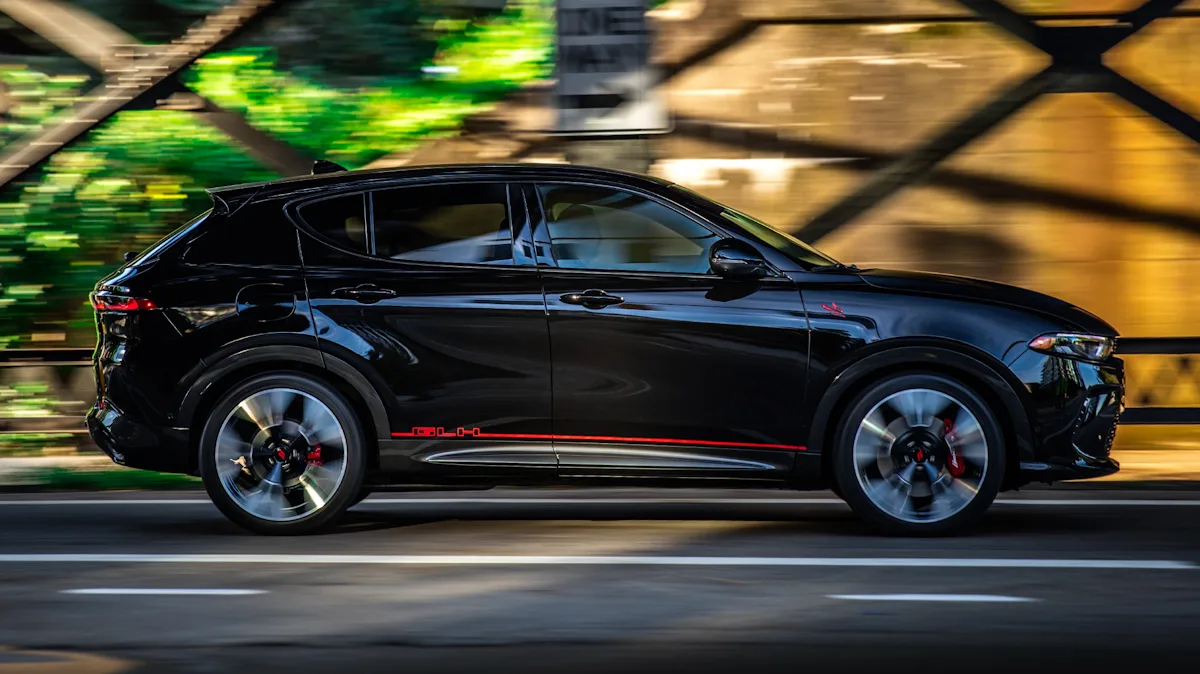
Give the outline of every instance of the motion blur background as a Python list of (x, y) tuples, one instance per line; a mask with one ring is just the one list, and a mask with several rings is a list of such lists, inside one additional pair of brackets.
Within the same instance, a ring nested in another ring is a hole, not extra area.
[[(1100, 314), (1129, 338), (1200, 335), (1200, 205), (1195, 198), (1200, 163), (1194, 142), (1113, 95), (1090, 93), (1043, 96), (937, 167), (926, 179), (820, 237), (804, 236), (804, 225), (854, 190), (873, 171), (1049, 63), (1045, 54), (947, 0), (654, 0), (649, 7), (672, 127), (669, 133), (614, 142), (569, 139), (546, 133), (553, 125), (554, 16), (552, 0), (298, 0), (252, 3), (243, 29), (182, 71), (174, 84), (108, 118), (0, 191), (0, 467), (0, 483), (63, 486), (164, 486), (187, 480), (102, 467), (79, 423), (94, 394), (90, 371), (74, 350), (95, 344), (88, 290), (130, 250), (141, 250), (208, 207), (207, 187), (304, 173), (317, 157), (355, 168), (484, 161), (584, 162), (640, 171), (673, 180), (809, 239), (839, 259), (860, 265), (930, 270), (983, 277), (1052, 294)], [(102, 82), (136, 70), (138, 61), (213, 14), (238, 4), (235, 0), (0, 0), (0, 141), (11, 151)], [(1106, 63), (1187, 111), (1200, 112), (1200, 2), (1187, 2), (1113, 49)], [(1200, 467), (1193, 426), (1122, 427), (1117, 440), (1125, 478), (1191, 478)], [(1131, 406), (1200, 407), (1200, 376), (1188, 355), (1129, 355)], [(1011, 0), (1014, 10), (1070, 17), (1124, 12), (1142, 0)]]

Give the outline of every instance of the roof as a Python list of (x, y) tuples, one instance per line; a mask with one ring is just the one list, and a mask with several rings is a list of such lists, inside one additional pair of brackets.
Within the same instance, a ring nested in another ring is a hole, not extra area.
[(207, 189), (210, 194), (225, 201), (245, 196), (257, 195), (266, 198), (317, 191), (330, 188), (368, 186), (407, 179), (443, 175), (493, 177), (501, 179), (515, 179), (551, 176), (555, 178), (601, 179), (630, 184), (665, 186), (670, 183), (657, 178), (635, 173), (597, 167), (577, 165), (529, 163), (525, 164), (448, 164), (336, 172), (233, 185)]

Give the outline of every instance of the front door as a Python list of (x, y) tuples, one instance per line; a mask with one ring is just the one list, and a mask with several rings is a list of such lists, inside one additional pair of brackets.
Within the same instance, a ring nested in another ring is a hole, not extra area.
[(710, 273), (709, 248), (723, 236), (716, 227), (651, 195), (596, 185), (546, 183), (523, 188), (537, 220), (534, 233), (542, 264), (553, 364), (553, 403), (555, 447), (562, 475), (781, 478), (791, 471), (800, 445), (808, 333), (799, 290), (784, 276), (754, 281), (726, 281)]
[(391, 399), (392, 437), (380, 439), (383, 470), (483, 476), (540, 473), (554, 476), (555, 460), (551, 443), (551, 373), (547, 323), (538, 271), (529, 259), (513, 252), (513, 222), (525, 223), (524, 205), (510, 210), (507, 185), (501, 182), (442, 183), (406, 186), (335, 197), (300, 205), (293, 215), (307, 227), (302, 243), (310, 299), (321, 350), (362, 368)]

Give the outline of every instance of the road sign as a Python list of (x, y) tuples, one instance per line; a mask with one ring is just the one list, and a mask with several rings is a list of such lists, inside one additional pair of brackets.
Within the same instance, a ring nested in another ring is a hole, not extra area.
[(645, 16), (646, 0), (558, 0), (557, 7), (557, 130), (564, 133), (594, 133), (617, 134), (662, 132), (668, 129), (668, 118), (665, 106), (656, 93), (656, 76), (649, 64), (652, 38)]

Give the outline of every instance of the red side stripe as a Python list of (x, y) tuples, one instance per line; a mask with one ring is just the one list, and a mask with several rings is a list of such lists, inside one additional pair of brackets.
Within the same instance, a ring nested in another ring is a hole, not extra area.
[(806, 451), (806, 446), (781, 444), (734, 442), (724, 441), (614, 436), (567, 435), (555, 434), (517, 434), (481, 432), (460, 436), (448, 433), (443, 435), (419, 435), (413, 432), (393, 432), (392, 438), (423, 438), (466, 439), (480, 438), (486, 439), (539, 440), (583, 442), (601, 442), (643, 444), (657, 444), (772, 449), (799, 451)]

